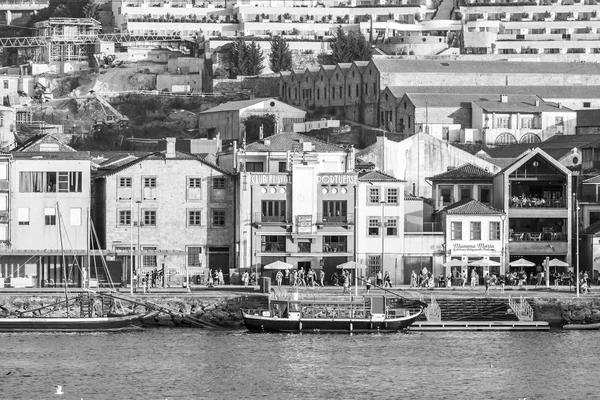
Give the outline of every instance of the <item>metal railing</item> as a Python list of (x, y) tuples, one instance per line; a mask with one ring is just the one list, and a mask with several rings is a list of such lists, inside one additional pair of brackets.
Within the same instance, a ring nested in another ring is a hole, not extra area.
[(348, 213), (344, 215), (335, 215), (321, 214), (317, 214), (317, 223), (325, 225), (337, 225), (350, 224), (354, 223), (354, 214)]
[(533, 321), (534, 311), (530, 304), (520, 295), (520, 301), (518, 302), (509, 295), (508, 299), (510, 308), (513, 310), (519, 321)]

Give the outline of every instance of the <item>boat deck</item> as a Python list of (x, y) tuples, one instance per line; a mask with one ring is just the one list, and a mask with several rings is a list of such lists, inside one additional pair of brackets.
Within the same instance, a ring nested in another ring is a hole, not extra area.
[(410, 326), (410, 331), (549, 331), (550, 327), (548, 322), (540, 321), (441, 321), (437, 322), (429, 321), (417, 321)]

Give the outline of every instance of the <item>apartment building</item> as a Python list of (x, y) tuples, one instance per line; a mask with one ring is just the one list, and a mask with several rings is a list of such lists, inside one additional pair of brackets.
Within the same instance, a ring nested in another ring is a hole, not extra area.
[(463, 23), (464, 51), (468, 54), (567, 54), (571, 53), (590, 54), (600, 53), (597, 39), (600, 31), (599, 7), (594, 0), (541, 0), (530, 2), (497, 3), (492, 0), (467, 0), (460, 3), (460, 17)]
[(235, 264), (234, 231), (235, 222), (234, 209), (236, 202), (234, 182), (230, 174), (203, 158), (175, 150), (176, 140), (168, 137), (166, 150), (149, 154), (113, 168), (99, 171), (94, 180), (95, 190), (95, 220), (101, 248), (122, 264), (122, 282), (128, 282), (133, 269), (140, 275), (156, 270), (164, 274), (166, 284), (177, 285), (190, 278), (204, 277), (208, 270), (222, 269), (227, 283)]
[(36, 287), (81, 286), (81, 269), (87, 266), (85, 259), (88, 249), (88, 239), (90, 195), (90, 158), (88, 152), (79, 152), (61, 143), (51, 135), (41, 135), (33, 138), (19, 146), (11, 153), (12, 159), (8, 167), (9, 181), (8, 197), (5, 189), (3, 195), (8, 198), (8, 207), (10, 218), (8, 239), (4, 240), (4, 254), (0, 262), (0, 268), (9, 285), (15, 287)]

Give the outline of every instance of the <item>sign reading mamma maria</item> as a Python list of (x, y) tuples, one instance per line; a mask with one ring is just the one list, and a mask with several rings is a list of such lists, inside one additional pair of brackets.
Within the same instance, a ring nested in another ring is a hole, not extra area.
[(495, 252), (500, 251), (499, 245), (498, 247), (493, 243), (489, 243), (480, 242), (476, 243), (456, 243), (452, 244), (452, 253), (460, 253), (479, 252), (477, 253), (484, 252)]

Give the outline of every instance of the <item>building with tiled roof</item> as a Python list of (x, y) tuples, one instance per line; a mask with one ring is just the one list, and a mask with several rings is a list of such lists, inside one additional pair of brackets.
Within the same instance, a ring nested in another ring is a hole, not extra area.
[(463, 215), (500, 215), (504, 214), (504, 211), (497, 209), (473, 199), (467, 198), (461, 200), (450, 205), (443, 210), (443, 212), (448, 214)]
[(125, 164), (99, 171), (94, 181), (95, 193), (95, 207), (94, 220), (101, 248), (115, 254), (115, 261), (120, 261), (123, 267), (123, 277), (128, 283), (133, 268), (140, 277), (155, 270), (164, 272), (165, 284), (173, 286), (198, 276), (204, 276), (209, 269), (222, 269), (227, 281), (235, 271), (234, 255), (235, 249), (234, 211), (235, 207), (234, 178), (230, 173), (198, 156), (176, 151), (176, 139), (167, 138), (167, 150), (147, 154)]
[(493, 190), (493, 178), (495, 174), (485, 169), (470, 163), (468, 163), (425, 179), (431, 182), (432, 187), (434, 203), (434, 209), (437, 211), (444, 209), (463, 200), (474, 199), (483, 204), (491, 206), (494, 194)]
[(359, 181), (364, 182), (401, 182), (402, 180), (396, 178), (388, 174), (375, 170), (376, 171), (371, 171), (359, 174)]
[(252, 142), (260, 137), (260, 132), (246, 131), (245, 119), (252, 116), (274, 115), (276, 121), (274, 125), (263, 126), (263, 132), (265, 136), (280, 132), (293, 132), (293, 123), (305, 121), (306, 111), (294, 107), (273, 98), (258, 98), (256, 99), (229, 102), (201, 112), (198, 116), (200, 132), (210, 139), (215, 138), (218, 134), (225, 144), (236, 140), (240, 145), (243, 141)]

